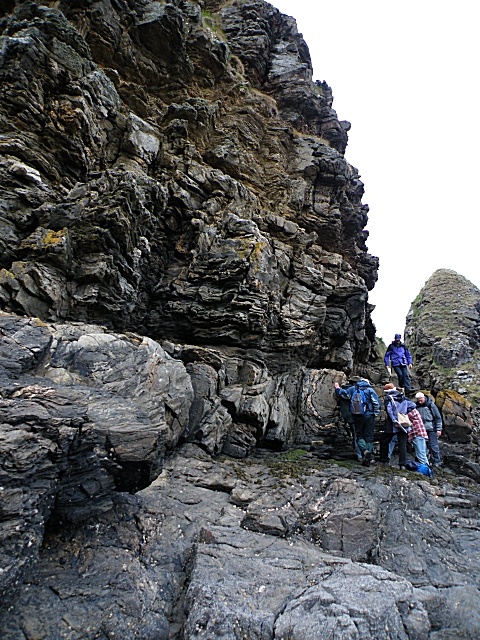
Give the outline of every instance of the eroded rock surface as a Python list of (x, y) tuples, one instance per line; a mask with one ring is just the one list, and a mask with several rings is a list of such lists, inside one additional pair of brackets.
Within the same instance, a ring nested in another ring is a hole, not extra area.
[[(367, 213), (359, 172), (344, 160), (349, 122), (338, 120), (328, 84), (313, 80), (309, 51), (294, 22), (263, 1), (114, 0), (25, 2), (10, 0), (0, 7), (0, 531), (0, 627), (6, 640), (113, 638), (324, 638), (470, 638), (479, 636), (478, 547), (478, 469), (474, 460), (450, 449), (447, 468), (430, 481), (416, 475), (351, 465), (352, 444), (333, 397), (333, 383), (355, 372), (381, 386), (368, 293), (376, 282), (378, 262), (367, 250)], [(461, 422), (449, 422), (465, 396), (446, 392), (443, 405), (452, 448), (476, 443), (466, 404)], [(282, 450), (309, 446), (318, 443), (288, 458)]]
[(428, 280), (413, 303), (407, 318), (406, 336), (413, 353), (418, 384), (433, 396), (442, 413), (444, 428), (442, 435), (443, 447), (452, 467), (465, 473), (471, 477), (480, 478), (479, 453), (480, 433), (479, 429), (480, 373), (480, 290), (460, 274), (448, 269), (439, 269)]
[(239, 460), (214, 460), (194, 445), (186, 445), (167, 461), (159, 479), (133, 497), (118, 493), (112, 510), (105, 516), (84, 522), (81, 528), (48, 532), (38, 563), (1, 619), (7, 637), (58, 637), (79, 638), (112, 637), (121, 627), (124, 638), (169, 638), (256, 637), (264, 639), (317, 637), (391, 638), (474, 638), (480, 632), (478, 577), (478, 490), (448, 482), (452, 475), (431, 481), (399, 471), (341, 467), (320, 461), (309, 453), (295, 460), (282, 453)]
[(308, 49), (292, 20), (261, 0), (228, 3), (210, 2), (113, 2), (20, 3), (16, 10), (4, 10), (0, 23), (2, 116), (0, 183), (4, 195), (0, 211), (0, 302), (3, 309), (53, 321), (85, 321), (177, 342), (251, 347), (309, 361), (311, 366), (353, 369), (355, 361), (368, 362), (374, 334), (367, 297), (376, 280), (378, 261), (366, 252), (367, 205), (362, 204), (363, 187), (357, 171), (345, 161), (346, 127), (336, 118), (329, 87), (313, 82)]

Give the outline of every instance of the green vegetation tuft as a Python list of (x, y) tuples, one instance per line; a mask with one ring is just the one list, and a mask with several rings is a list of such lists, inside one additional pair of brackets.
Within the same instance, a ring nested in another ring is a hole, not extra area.
[(351, 459), (353, 460), (339, 460), (333, 459), (328, 461), (331, 462), (331, 463), (343, 468), (350, 469), (358, 468), (358, 461)]
[(202, 9), (202, 24), (205, 28), (209, 30), (219, 39), (226, 42), (227, 38), (225, 33), (223, 29), (222, 19), (220, 14), (205, 10)]
[(306, 454), (308, 453), (306, 450), (302, 449), (294, 449), (287, 452), (281, 456), (285, 461), (290, 461), (294, 462), (299, 460), (301, 458)]

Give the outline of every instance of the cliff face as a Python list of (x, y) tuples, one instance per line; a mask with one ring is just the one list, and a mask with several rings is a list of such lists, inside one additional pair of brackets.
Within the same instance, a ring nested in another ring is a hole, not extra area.
[(447, 387), (463, 393), (476, 407), (480, 400), (480, 374), (477, 364), (480, 352), (480, 290), (465, 278), (452, 270), (440, 269), (434, 273), (426, 283), (413, 303), (407, 318), (406, 334), (416, 358), (416, 370), (419, 380), (423, 386), (430, 388), (435, 392)]
[(17, 11), (2, 18), (2, 160), (0, 183), (3, 192), (0, 297), (2, 309), (54, 321), (81, 320), (123, 331), (132, 330), (159, 340), (248, 348), (295, 357), (311, 366), (352, 369), (356, 361), (367, 361), (373, 336), (367, 293), (376, 280), (377, 261), (365, 251), (367, 207), (361, 203), (363, 188), (356, 170), (343, 159), (348, 123), (340, 123), (331, 107), (332, 95), (327, 85), (314, 83), (308, 50), (292, 21), (264, 2), (221, 3), (174, 2), (21, 3)]
[[(360, 638), (418, 638), (479, 636), (478, 495), (473, 481), (413, 482), (403, 474), (331, 462), (352, 456), (350, 436), (339, 416), (332, 385), (351, 373), (365, 374), (379, 384), (368, 292), (375, 284), (378, 262), (367, 251), (367, 212), (358, 173), (344, 158), (349, 123), (337, 121), (329, 86), (313, 81), (308, 49), (292, 20), (261, 0), (225, 2), (123, 0), (27, 2), (9, 0), (0, 7), (0, 454), (0, 627), (5, 638), (115, 638), (121, 630), (125, 638), (286, 638), (302, 640), (333, 633)], [(474, 464), (463, 475), (480, 477)], [(290, 456), (279, 451), (297, 446)]]
[[(133, 331), (167, 343), (170, 353), (193, 368), (198, 390), (215, 386), (215, 393), (198, 391), (202, 406), (207, 404), (225, 426), (225, 403), (246, 436), (243, 451), (263, 437), (281, 443), (313, 428), (297, 412), (301, 382), (330, 375), (317, 373), (322, 369), (352, 371), (370, 360), (374, 333), (367, 296), (376, 279), (377, 260), (365, 251), (367, 207), (361, 203), (363, 188), (356, 170), (343, 159), (348, 125), (337, 120), (328, 86), (314, 83), (307, 48), (294, 23), (265, 2), (199, 4), (181, 1), (168, 3), (21, 3), (1, 18), (2, 160), (0, 182), (4, 195), (1, 206), (0, 299), (3, 310), (52, 322), (81, 321), (120, 331)], [(242, 388), (251, 384), (263, 408), (242, 410)], [(188, 435), (206, 439), (206, 410), (200, 409)], [(222, 450), (226, 427), (208, 446), (213, 452)], [(285, 411), (277, 411), (272, 398), (280, 395)], [(321, 423), (330, 423), (329, 410)], [(230, 398), (220, 403), (219, 392)]]
[[(446, 439), (452, 444), (452, 454), (473, 453), (473, 457), (478, 460), (480, 401), (480, 290), (468, 280), (452, 270), (439, 269), (430, 277), (411, 306), (407, 319), (405, 335), (414, 357), (416, 375), (419, 386), (431, 392), (443, 413)], [(454, 461), (455, 454), (450, 462)]]
[[(0, 303), (3, 311), (44, 320), (49, 338), (23, 373), (42, 373), (48, 364), (83, 377), (77, 361), (56, 339), (58, 323), (84, 322), (89, 336), (92, 324), (117, 332), (132, 332), (159, 341), (166, 353), (186, 369), (194, 399), (181, 390), (189, 420), (171, 441), (194, 440), (210, 452), (244, 456), (258, 443), (272, 447), (323, 437), (328, 448), (346, 442), (343, 430), (335, 427), (335, 403), (331, 395), (333, 380), (343, 372), (367, 370), (374, 355), (368, 291), (376, 280), (377, 260), (365, 251), (367, 208), (361, 201), (363, 190), (357, 171), (344, 160), (348, 124), (337, 121), (328, 85), (313, 83), (309, 52), (293, 21), (263, 2), (176, 2), (76, 2), (14, 3), (4, 8), (1, 20), (1, 148), (0, 183), (4, 196), (0, 205)], [(169, 427), (178, 416), (170, 405), (167, 414)], [(10, 341), (18, 327), (4, 333)]]

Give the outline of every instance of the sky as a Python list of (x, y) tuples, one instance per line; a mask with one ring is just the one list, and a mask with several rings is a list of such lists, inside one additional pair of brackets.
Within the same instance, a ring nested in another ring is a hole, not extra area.
[(479, 85), (480, 39), (478, 32), (480, 5), (476, 0), (402, 0), (268, 0), (282, 12), (293, 17), (309, 48), (313, 66), (313, 80), (326, 81), (333, 91), (333, 107), (339, 119), (351, 122), (346, 158), (359, 172), (365, 187), (363, 203), (370, 206), (367, 249), (380, 260), (379, 279), (368, 300), (376, 307), (372, 315), (379, 336), (388, 344), (396, 333), (404, 333), (405, 321), (412, 302), (431, 275), (439, 268), (453, 269), (480, 288), (480, 198), (479, 162), (480, 144), (480, 89)]

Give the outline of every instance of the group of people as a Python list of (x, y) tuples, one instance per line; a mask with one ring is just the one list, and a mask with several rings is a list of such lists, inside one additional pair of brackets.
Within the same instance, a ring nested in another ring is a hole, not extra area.
[[(412, 358), (406, 346), (402, 343), (400, 334), (396, 334), (395, 338), (386, 350), (384, 361), (391, 378), (391, 366), (395, 370), (399, 383), (399, 389), (391, 382), (384, 385), (385, 428), (380, 433), (380, 463), (388, 464), (392, 455), (395, 441), (398, 447), (398, 463), (400, 469), (405, 469), (407, 461), (407, 442), (412, 444), (418, 463), (429, 465), (427, 447), (430, 451), (433, 465), (438, 467), (442, 464), (438, 438), (442, 432), (442, 417), (432, 398), (420, 391), (415, 394), (414, 401), (406, 396), (411, 390), (411, 382), (409, 372), (412, 366)], [(380, 415), (381, 407), (380, 399), (368, 380), (364, 378), (354, 377), (346, 384), (341, 386), (335, 381), (335, 392), (339, 398), (342, 416), (352, 426), (354, 447), (358, 458), (364, 466), (370, 466), (373, 459), (373, 449), (375, 418)]]

